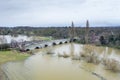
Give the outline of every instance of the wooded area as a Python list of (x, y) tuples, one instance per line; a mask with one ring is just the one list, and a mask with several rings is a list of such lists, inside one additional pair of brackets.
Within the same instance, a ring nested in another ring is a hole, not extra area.
[[(71, 27), (36, 27), (23, 26), (19, 27), (0, 27), (0, 35), (10, 35), (15, 36), (20, 35), (35, 36), (47, 36), (45, 37), (49, 36), (54, 37), (52, 38), (57, 39), (70, 38), (70, 33), (69, 28)], [(106, 45), (108, 46), (120, 48), (120, 27), (90, 27), (88, 33), (87, 31), (88, 35), (88, 43), (92, 44), (101, 45)], [(87, 27), (76, 27), (74, 28), (75, 34), (74, 32), (74, 37), (79, 38), (79, 41), (78, 42), (85, 44), (86, 28)]]

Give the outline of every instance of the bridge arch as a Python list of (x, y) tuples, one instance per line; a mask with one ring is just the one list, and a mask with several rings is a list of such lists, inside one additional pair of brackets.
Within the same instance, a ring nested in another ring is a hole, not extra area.
[(64, 44), (61, 42), (59, 42), (59, 44)]
[(26, 51), (30, 51), (30, 49), (26, 49)]
[(38, 45), (36, 48), (35, 46), (35, 49), (39, 49)]
[(57, 45), (54, 41), (53, 44), (53, 45)]
[(73, 40), (68, 41), (71, 43), (72, 41)]
[(73, 43), (74, 42), (78, 39), (73, 39)]
[(47, 43), (46, 45), (45, 43), (44, 47), (48, 47)]
[(64, 43), (68, 43), (66, 40)]

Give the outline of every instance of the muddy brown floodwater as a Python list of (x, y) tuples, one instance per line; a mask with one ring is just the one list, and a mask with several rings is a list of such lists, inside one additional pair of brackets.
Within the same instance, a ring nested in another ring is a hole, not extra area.
[[(74, 44), (63, 44), (65, 45), (60, 45), (39, 50), (39, 52), (23, 61), (19, 61), (9, 62), (1, 66), (2, 71), (3, 71), (6, 78), (5, 80), (120, 80), (120, 74), (119, 72), (115, 72), (108, 70), (107, 71), (101, 63), (99, 64), (88, 63), (85, 61), (81, 59), (82, 60), (72, 60), (71, 56), (74, 55), (79, 56), (80, 54), (81, 53), (86, 51), (83, 49), (85, 46), (86, 45)], [(94, 47), (95, 52), (101, 56), (104, 53), (108, 53), (108, 55), (112, 56), (118, 59), (119, 59), (120, 50), (112, 49), (113, 48), (99, 47)], [(65, 55), (70, 55), (66, 58), (64, 57), (59, 57)], [(48, 52), (49, 54), (49, 55), (47, 54)]]

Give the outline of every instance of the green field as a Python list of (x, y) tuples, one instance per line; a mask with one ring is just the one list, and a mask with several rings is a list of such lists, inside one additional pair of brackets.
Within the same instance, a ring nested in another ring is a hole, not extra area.
[(10, 61), (23, 60), (30, 56), (29, 54), (25, 53), (20, 53), (16, 51), (0, 51), (0, 66), (2, 64)]

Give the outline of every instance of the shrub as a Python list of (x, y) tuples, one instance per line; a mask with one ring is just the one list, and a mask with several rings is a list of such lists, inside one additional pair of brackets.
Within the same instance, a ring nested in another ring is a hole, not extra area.
[(0, 44), (0, 50), (9, 50), (10, 49), (10, 45), (8, 44)]
[(103, 60), (103, 63), (106, 69), (111, 70), (115, 72), (120, 71), (120, 67), (118, 66), (120, 66), (119, 61), (116, 60), (111, 58), (107, 58)]
[(62, 57), (66, 58), (70, 57), (70, 55), (65, 53), (64, 51), (64, 54), (62, 54), (58, 53), (58, 57)]
[(96, 64), (100, 63), (99, 56), (94, 52), (93, 52), (89, 53), (89, 54), (85, 56), (85, 60), (90, 63), (95, 63)]

